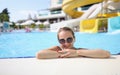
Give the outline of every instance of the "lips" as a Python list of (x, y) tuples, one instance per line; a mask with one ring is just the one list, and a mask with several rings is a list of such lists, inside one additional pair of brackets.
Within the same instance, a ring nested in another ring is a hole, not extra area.
[(63, 46), (64, 49), (68, 49), (69, 47), (70, 46), (63, 45)]

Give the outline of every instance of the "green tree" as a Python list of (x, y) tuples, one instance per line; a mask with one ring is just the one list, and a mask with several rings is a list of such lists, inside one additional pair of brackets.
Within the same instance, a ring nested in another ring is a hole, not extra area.
[(0, 22), (4, 22), (5, 21), (9, 22), (10, 16), (9, 18), (9, 13), (6, 7), (0, 14)]

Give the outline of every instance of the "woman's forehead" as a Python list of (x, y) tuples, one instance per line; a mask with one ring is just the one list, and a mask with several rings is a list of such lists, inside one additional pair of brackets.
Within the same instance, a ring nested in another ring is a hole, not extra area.
[(62, 31), (59, 33), (59, 37), (69, 36), (73, 36), (71, 32), (69, 31)]

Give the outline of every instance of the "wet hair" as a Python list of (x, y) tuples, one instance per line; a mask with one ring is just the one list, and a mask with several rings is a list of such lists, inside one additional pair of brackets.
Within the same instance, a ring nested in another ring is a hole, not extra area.
[(62, 31), (68, 31), (72, 33), (74, 40), (75, 38), (75, 37), (74, 33), (72, 29), (68, 27), (63, 27), (59, 29), (57, 35), (58, 40), (59, 38), (59, 33)]

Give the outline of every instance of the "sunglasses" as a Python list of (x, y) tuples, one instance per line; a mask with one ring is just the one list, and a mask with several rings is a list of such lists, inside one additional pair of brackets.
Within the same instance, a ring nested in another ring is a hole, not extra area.
[(65, 39), (59, 39), (59, 43), (62, 44), (66, 43), (64, 42), (71, 43), (72, 43), (73, 39), (72, 37), (68, 37), (65, 41)]

